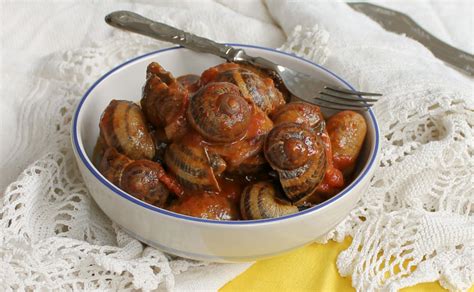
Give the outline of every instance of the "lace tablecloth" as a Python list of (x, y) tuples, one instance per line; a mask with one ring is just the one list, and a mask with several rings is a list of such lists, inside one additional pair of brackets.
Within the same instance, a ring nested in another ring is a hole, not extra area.
[[(218, 41), (240, 42), (281, 48), (322, 64), (345, 78), (357, 88), (386, 93), (373, 109), (380, 123), (382, 138), (381, 162), (369, 189), (354, 211), (339, 225), (319, 241), (340, 240), (349, 235), (354, 238), (350, 247), (339, 255), (337, 264), (341, 274), (352, 276), (353, 286), (359, 290), (393, 290), (422, 282), (439, 280), (442, 285), (451, 290), (466, 289), (474, 283), (474, 157), (474, 86), (472, 81), (447, 67), (425, 48), (413, 40), (386, 32), (368, 18), (353, 11), (343, 3), (310, 1), (203, 1), (162, 2), (156, 5), (146, 1), (138, 3), (14, 2), (2, 3), (2, 68), (0, 109), (1, 169), (0, 187), (6, 187), (0, 203), (0, 289), (139, 289), (214, 290), (247, 268), (249, 264), (230, 265), (208, 264), (175, 258), (143, 245), (120, 230), (97, 208), (84, 185), (73, 160), (69, 136), (71, 115), (79, 99), (90, 84), (109, 69), (136, 55), (170, 45), (106, 28), (101, 18), (108, 12), (119, 9), (129, 9)], [(414, 7), (397, 6), (411, 14), (438, 36), (472, 52), (472, 17), (459, 17), (473, 10), (471, 2), (459, 2), (456, 9), (449, 5), (419, 3)], [(453, 30), (452, 15), (457, 15), (456, 21), (471, 31)]]

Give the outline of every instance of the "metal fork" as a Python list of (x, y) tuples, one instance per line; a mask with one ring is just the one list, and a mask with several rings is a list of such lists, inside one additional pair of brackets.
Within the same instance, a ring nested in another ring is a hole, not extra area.
[(252, 57), (245, 54), (245, 52), (239, 52), (233, 61), (243, 61), (248, 62), (254, 65), (275, 71), (279, 76), (291, 94), (307, 102), (326, 108), (342, 110), (365, 110), (373, 105), (379, 99), (373, 98), (362, 98), (362, 96), (382, 96), (378, 93), (363, 92), (350, 90), (333, 84), (329, 84), (315, 77), (296, 71), (284, 66), (276, 64), (264, 58), (258, 57)]
[(153, 21), (133, 12), (127, 11), (117, 11), (111, 13), (105, 17), (105, 21), (110, 25), (115, 27), (151, 37), (160, 40), (178, 44), (195, 51), (217, 55), (231, 62), (246, 62), (262, 68), (271, 70), (278, 74), (284, 84), (291, 94), (307, 102), (326, 108), (344, 110), (348, 109), (353, 110), (365, 110), (372, 106), (377, 100), (376, 98), (364, 98), (361, 96), (380, 96), (382, 94), (349, 90), (333, 84), (329, 84), (313, 76), (308, 75), (274, 63), (262, 57), (254, 57), (247, 55), (243, 49), (217, 43), (211, 40), (194, 35), (183, 31), (165, 24)]

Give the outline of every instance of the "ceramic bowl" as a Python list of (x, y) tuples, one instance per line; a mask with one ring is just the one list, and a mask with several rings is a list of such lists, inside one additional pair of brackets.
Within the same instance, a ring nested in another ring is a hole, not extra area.
[[(376, 119), (372, 111), (364, 112), (368, 127), (367, 137), (361, 156), (357, 175), (353, 182), (337, 195), (321, 204), (295, 214), (277, 218), (251, 221), (217, 221), (190, 217), (159, 208), (139, 200), (121, 190), (103, 177), (90, 161), (99, 132), (99, 120), (102, 112), (112, 99), (140, 100), (147, 65), (154, 60), (176, 76), (193, 73), (198, 74), (210, 67), (223, 62), (220, 58), (211, 55), (196, 53), (181, 47), (172, 47), (137, 57), (114, 68), (94, 83), (81, 99), (74, 117), (72, 132), (73, 147), (81, 173), (91, 194), (101, 209), (114, 221), (133, 237), (149, 245), (171, 254), (192, 259), (219, 262), (232, 262), (251, 261), (280, 254), (310, 243), (337, 225), (354, 207), (361, 196), (365, 193), (376, 166), (379, 149), (379, 133)], [(272, 49), (254, 46), (231, 44), (237, 47), (242, 47), (251, 55), (264, 57), (278, 63), (348, 88), (352, 87), (341, 78), (323, 67), (298, 57)]]

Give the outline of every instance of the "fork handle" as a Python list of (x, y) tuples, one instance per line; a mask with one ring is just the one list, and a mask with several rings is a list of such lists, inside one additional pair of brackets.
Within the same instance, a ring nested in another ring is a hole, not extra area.
[(216, 55), (229, 61), (237, 61), (241, 56), (245, 54), (242, 49), (236, 49), (228, 45), (220, 44), (208, 39), (194, 35), (162, 23), (153, 21), (133, 12), (127, 11), (116, 11), (107, 15), (105, 18), (106, 23), (114, 27), (140, 34), (160, 40), (169, 42), (180, 45), (194, 51)]

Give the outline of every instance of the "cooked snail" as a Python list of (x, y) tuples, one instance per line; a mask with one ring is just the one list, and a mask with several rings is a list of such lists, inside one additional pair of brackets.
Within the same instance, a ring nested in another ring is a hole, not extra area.
[(143, 89), (143, 95), (141, 101), (141, 106), (148, 121), (157, 128), (162, 127), (168, 139), (173, 140), (178, 138), (184, 135), (186, 131), (186, 124), (185, 113), (188, 102), (188, 91), (175, 79), (171, 73), (165, 70), (157, 62), (152, 62), (147, 69), (147, 80)]
[(298, 208), (284, 199), (277, 196), (277, 192), (274, 185), (270, 182), (260, 182), (247, 186), (244, 190), (241, 195), (240, 208), (243, 219), (249, 220), (256, 219), (274, 218), (298, 212)]
[[(319, 107), (303, 102), (291, 102), (279, 108), (272, 116), (275, 125), (287, 122), (292, 122), (304, 125), (311, 129), (320, 136), (325, 149), (326, 165), (326, 172), (323, 180), (317, 188), (315, 196), (318, 196), (322, 194), (333, 194), (342, 188), (344, 184), (344, 179), (341, 171), (334, 166), (332, 148), (330, 139), (326, 129), (324, 119)], [(319, 200), (319, 198), (314, 198), (311, 200)]]
[(111, 147), (106, 149), (101, 158), (101, 160), (97, 166), (102, 175), (111, 182), (119, 187), (124, 168), (133, 160), (127, 157), (128, 156), (119, 153), (115, 148)]
[(209, 144), (208, 149), (213, 153), (217, 154), (224, 159), (229, 169), (234, 169), (240, 166), (242, 162), (251, 157), (255, 155), (261, 151), (263, 147), (264, 137), (256, 137), (258, 138), (241, 140), (233, 143), (225, 144)]
[(286, 195), (290, 201), (296, 204), (302, 203), (304, 199), (310, 196), (323, 179), (326, 169), (326, 160), (324, 147), (320, 137), (301, 124), (291, 123), (283, 123), (273, 128), (268, 135), (265, 143), (264, 154), (271, 167), (278, 172), (281, 184)]
[(143, 88), (140, 106), (132, 102), (113, 100), (105, 110), (100, 121), (100, 133), (93, 157), (94, 164), (107, 179), (129, 194), (146, 202), (185, 215), (217, 220), (248, 220), (272, 218), (288, 215), (323, 202), (342, 189), (346, 180), (350, 179), (363, 144), (367, 129), (364, 118), (359, 114), (349, 111), (343, 111), (331, 117), (326, 123), (319, 107), (303, 102), (284, 103), (289, 94), (282, 86), (271, 74), (248, 64), (225, 63), (208, 69), (201, 76), (189, 74), (176, 78), (154, 61), (147, 68), (146, 82)]
[(279, 92), (283, 95), (283, 99), (286, 103), (287, 102), (291, 100), (291, 94), (286, 87), (283, 82), (280, 76), (273, 71), (271, 70), (264, 69), (260, 67), (256, 67), (248, 63), (239, 63), (238, 65), (240, 68), (248, 70), (258, 75), (260, 78), (265, 79), (271, 79), (274, 83), (274, 85)]
[(249, 157), (242, 161), (238, 166), (234, 167), (229, 167), (227, 170), (228, 172), (237, 174), (244, 175), (256, 174), (262, 171), (267, 163), (262, 151), (257, 154)]
[(238, 87), (233, 84), (225, 82), (208, 83), (196, 93), (191, 100), (187, 112), (187, 117), (190, 124), (193, 128), (207, 140), (213, 142), (232, 142), (240, 140), (245, 134), (253, 114), (252, 106), (244, 99), (240, 92)]
[(154, 160), (160, 162), (161, 164), (164, 160), (164, 154), (169, 142), (162, 128), (151, 130), (150, 133), (154, 141), (155, 147), (155, 155)]
[(99, 124), (102, 141), (106, 147), (114, 147), (120, 152), (126, 155), (132, 159), (152, 159), (155, 155), (155, 147), (152, 136), (150, 134), (143, 114), (139, 106), (132, 102), (119, 100), (112, 100), (103, 113)]
[(273, 127), (272, 121), (258, 108), (254, 106), (253, 115), (247, 128), (243, 139), (229, 143), (210, 143), (208, 147), (211, 152), (219, 154), (226, 162), (230, 172), (239, 171), (241, 164), (248, 159), (261, 153), (262, 153), (264, 141), (266, 136)]
[(367, 126), (364, 117), (358, 113), (351, 111), (343, 111), (336, 114), (329, 119), (327, 125), (327, 129), (330, 139), (333, 151), (333, 158), (335, 166), (343, 172), (346, 177), (351, 174), (355, 166), (356, 161), (363, 144), (367, 130)]
[(171, 211), (190, 216), (209, 219), (220, 220), (238, 220), (240, 216), (236, 207), (225, 197), (214, 194), (210, 194), (204, 193), (205, 194), (189, 195), (184, 197), (173, 204), (169, 208)]
[(281, 107), (271, 115), (272, 120), (274, 123), (276, 125), (287, 122), (301, 124), (305, 126), (318, 132), (320, 132), (321, 128), (324, 128), (324, 121), (323, 116), (318, 106), (303, 102), (291, 102)]
[(285, 103), (283, 96), (279, 90), (277, 90), (272, 79), (270, 78), (264, 78), (251, 71), (240, 66), (234, 63), (226, 63), (211, 68), (207, 70), (202, 74), (201, 81), (204, 85), (210, 82), (230, 82), (237, 85), (243, 95), (254, 103), (267, 114), (272, 113), (277, 108)]
[(183, 194), (181, 187), (172, 178), (168, 177), (160, 164), (149, 160), (133, 160), (124, 155), (119, 153), (115, 148), (108, 148), (104, 153), (99, 169), (106, 178), (123, 190), (133, 196), (150, 204), (162, 207), (164, 206), (171, 191), (179, 196)]
[(215, 192), (221, 190), (216, 179), (215, 169), (219, 171), (219, 167), (213, 166), (209, 158), (206, 148), (199, 144), (188, 140), (189, 141), (174, 142), (167, 147), (165, 154), (165, 162), (169, 170), (186, 190), (194, 191), (199, 190)]

